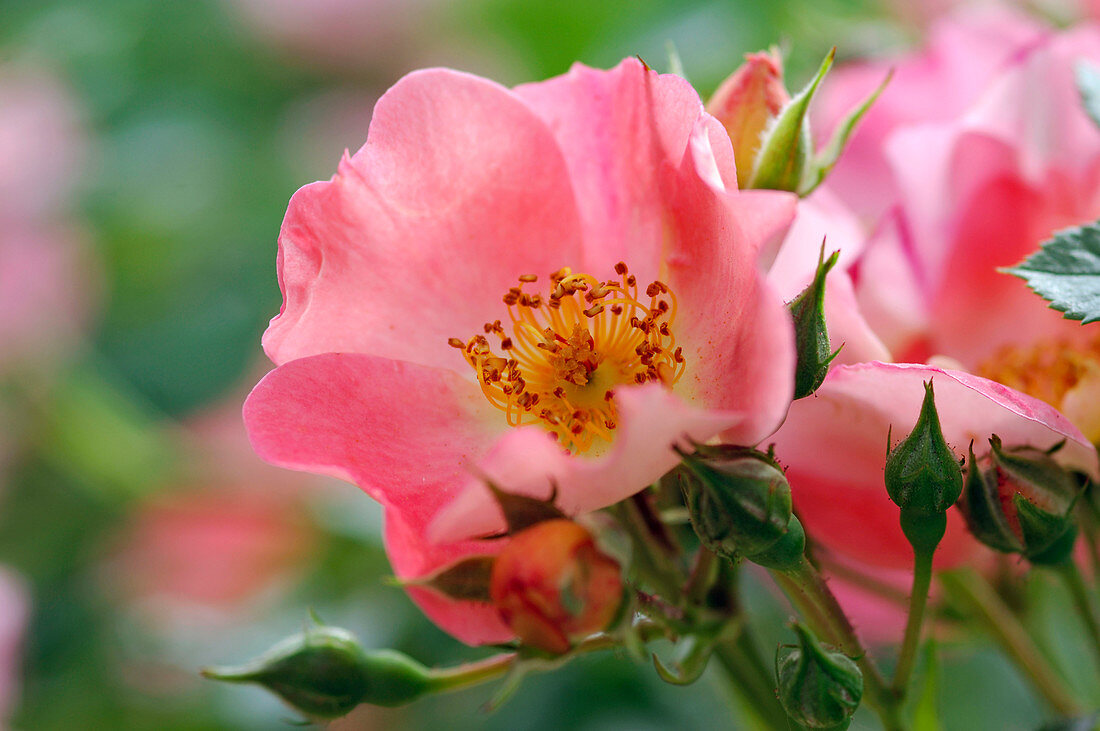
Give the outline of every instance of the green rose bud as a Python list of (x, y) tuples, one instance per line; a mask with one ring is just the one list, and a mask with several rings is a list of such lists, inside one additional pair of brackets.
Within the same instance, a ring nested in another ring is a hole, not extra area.
[(933, 384), (930, 380), (925, 385), (925, 395), (917, 421), (909, 435), (888, 454), (884, 476), (885, 483), (890, 499), (901, 508), (901, 527), (917, 553), (933, 551), (943, 536), (946, 525), (946, 511), (957, 500), (963, 489), (963, 479), (960, 465), (944, 438), (934, 400)]
[(826, 261), (823, 248), (814, 279), (788, 306), (794, 320), (797, 352), (794, 399), (799, 399), (810, 395), (821, 385), (828, 371), (830, 364), (839, 351), (831, 351), (824, 310), (825, 282), (827, 273), (836, 265), (840, 251), (834, 251)]
[(799, 646), (781, 648), (777, 655), (776, 670), (780, 703), (792, 720), (810, 729), (834, 729), (838, 731), (848, 728), (851, 717), (859, 705), (863, 690), (862, 674), (854, 661), (841, 653), (825, 650), (811, 632), (799, 623), (792, 626), (798, 636)]
[(279, 695), (290, 705), (312, 718), (331, 719), (343, 716), (362, 703), (384, 706), (396, 706), (411, 702), (432, 689), (432, 678), (429, 670), (404, 654), (389, 650), (365, 652), (350, 633), (340, 628), (319, 626), (284, 640), (250, 663), (238, 667), (205, 669), (202, 673), (206, 678), (235, 683), (256, 683)]
[(771, 548), (786, 534), (792, 508), (789, 484), (779, 466), (767, 455), (748, 448), (727, 445), (713, 446), (697, 445), (696, 451), (690, 454), (680, 451), (683, 461), (677, 471), (693, 527), (705, 546), (716, 554), (731, 559), (741, 555), (750, 557)]
[(1001, 552), (1022, 554), (1034, 563), (1060, 563), (1071, 551), (1075, 532), (1070, 512), (1081, 490), (1077, 480), (1054, 460), (1049, 452), (1025, 446), (1005, 449), (997, 435), (990, 439), (991, 451), (982, 458), (975, 458), (972, 446), (969, 455), (966, 484), (959, 505), (971, 532), (978, 540)]

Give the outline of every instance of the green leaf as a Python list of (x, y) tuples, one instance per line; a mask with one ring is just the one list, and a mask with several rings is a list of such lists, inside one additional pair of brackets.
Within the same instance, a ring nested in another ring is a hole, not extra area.
[(1081, 60), (1076, 66), (1076, 82), (1084, 110), (1095, 123), (1100, 127), (1100, 66)]
[(1100, 222), (1059, 231), (1036, 252), (1016, 266), (1001, 270), (1025, 280), (1030, 288), (1050, 303), (1051, 308), (1063, 312), (1066, 319), (1081, 320), (1085, 323), (1100, 321)]

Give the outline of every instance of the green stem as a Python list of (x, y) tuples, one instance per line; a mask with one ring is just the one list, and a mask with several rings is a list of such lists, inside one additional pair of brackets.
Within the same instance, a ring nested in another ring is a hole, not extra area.
[(892, 687), (895, 694), (901, 697), (905, 697), (919, 644), (920, 635), (932, 577), (932, 565), (933, 551), (919, 551), (914, 553), (914, 570), (908, 617), (904, 637)]
[(818, 636), (836, 647), (859, 665), (864, 678), (865, 698), (878, 715), (887, 731), (898, 731), (904, 728), (900, 715), (900, 704), (898, 696), (889, 688), (884, 677), (857, 637), (845, 614), (821, 575), (811, 563), (804, 559), (800, 567), (789, 572), (771, 571), (773, 577)]
[(1085, 624), (1093, 646), (1093, 654), (1100, 668), (1100, 621), (1097, 616), (1096, 609), (1087, 587), (1076, 564), (1072, 558), (1068, 558), (1063, 563), (1055, 567), (1071, 592), (1076, 610)]
[(631, 500), (626, 500), (616, 505), (616, 510), (621, 524), (630, 535), (632, 540), (634, 557), (644, 577), (663, 598), (672, 602), (679, 602), (683, 583), (681, 572), (668, 554), (659, 547), (653, 539), (649, 525), (636, 503)]
[(1075, 699), (1067, 693), (1065, 682), (1056, 672), (1012, 611), (1001, 599), (989, 584), (975, 571), (968, 569), (941, 573), (938, 578), (940, 584), (952, 600), (963, 607), (973, 617), (981, 621), (986, 630), (1053, 709), (1063, 716), (1072, 717), (1080, 714), (1082, 709)]
[[(716, 580), (728, 583), (730, 592), (734, 591), (735, 581), (727, 575), (726, 564), (718, 563), (718, 572), (711, 572), (719, 558), (706, 549), (701, 547), (692, 576), (686, 579), (672, 554), (675, 550), (673, 542), (653, 535), (652, 521), (643, 513), (644, 505), (627, 499), (616, 507), (620, 522), (632, 538), (635, 560), (642, 576), (664, 599), (683, 604), (687, 600), (686, 611), (693, 616), (706, 598), (708, 578), (716, 573)], [(787, 715), (778, 701), (771, 680), (772, 674), (753, 642), (746, 624), (742, 622), (736, 635), (719, 641), (715, 646), (714, 655), (729, 678), (732, 695), (742, 700), (764, 728), (784, 729), (788, 727)], [(727, 621), (733, 622), (740, 617), (740, 610), (735, 604), (728, 608)]]
[(714, 656), (732, 681), (731, 686), (736, 696), (741, 699), (756, 718), (753, 728), (784, 729), (788, 727), (787, 715), (777, 700), (775, 689), (770, 679), (772, 675), (767, 668), (749, 634), (743, 628), (736, 637), (721, 641), (716, 645)]
[[(484, 659), (446, 668), (437, 668), (430, 671), (433, 691), (453, 691), (481, 684), (504, 676), (523, 660), (518, 653), (502, 653)], [(565, 655), (555, 658), (548, 658), (544, 661), (527, 661), (535, 664), (543, 663), (547, 670), (564, 664), (576, 656), (619, 647), (621, 643), (616, 636), (601, 634), (585, 639)], [(643, 642), (666, 638), (666, 628), (654, 622), (640, 622), (635, 628)]]

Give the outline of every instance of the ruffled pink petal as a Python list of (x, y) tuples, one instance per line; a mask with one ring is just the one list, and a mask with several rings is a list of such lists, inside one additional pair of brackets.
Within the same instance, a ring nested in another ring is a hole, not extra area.
[(585, 266), (598, 276), (611, 271), (617, 261), (624, 261), (641, 280), (660, 277), (660, 266), (669, 233), (669, 187), (664, 179), (679, 166), (699, 121), (705, 118), (714, 124), (707, 130), (709, 165), (719, 187), (737, 183), (730, 140), (716, 119), (704, 114), (701, 100), (689, 83), (677, 76), (652, 72), (635, 59), (627, 59), (608, 72), (576, 64), (567, 74), (547, 81), (519, 86), (515, 91), (553, 129), (568, 164), (585, 232)]
[[(704, 112), (696, 91), (683, 78), (649, 71), (637, 59), (628, 59), (607, 72), (576, 64), (567, 74), (547, 81), (519, 86), (514, 90), (554, 132), (567, 162), (585, 232), (585, 265), (598, 276), (610, 271), (622, 259), (641, 279), (658, 277), (657, 268), (666, 236), (667, 206), (661, 179), (665, 167), (679, 165), (695, 125)], [(727, 136), (725, 165), (736, 180)]]
[(768, 279), (786, 300), (794, 299), (813, 278), (820, 253), (823, 246), (826, 256), (839, 249), (841, 253), (835, 271), (847, 270), (863, 251), (866, 237), (862, 225), (849, 208), (829, 188), (821, 187), (810, 197), (799, 201), (796, 214), (774, 259), (767, 267)]
[(580, 259), (580, 230), (569, 174), (556, 142), (546, 125), (507, 89), (478, 77), (436, 68), (407, 75), (377, 102), (366, 145), (352, 158), (345, 157), (333, 180), (305, 186), (293, 196), (280, 235), (279, 272), (285, 305), (264, 336), (265, 351), (277, 363), (325, 352), (362, 352), (430, 365), (461, 365), (461, 357), (447, 346), (448, 337), (465, 339), (502, 314), (501, 295), (524, 273), (546, 274)]
[[(387, 509), (385, 519), (385, 539), (387, 552), (396, 575), (403, 579), (414, 579), (426, 576), (467, 556), (494, 554), (503, 548), (505, 540), (483, 541), (467, 541), (440, 545), (427, 542), (425, 526), (411, 524), (402, 518), (400, 511)], [(428, 588), (409, 586), (407, 590), (410, 596), (434, 623), (463, 642), (476, 645), (504, 642), (512, 638), (513, 634), (502, 622), (496, 609), (489, 604), (466, 601), (456, 601)]]
[[(1057, 457), (1062, 464), (1096, 474), (1096, 450), (1066, 418), (1046, 404), (996, 383), (961, 372), (908, 364), (871, 363), (834, 368), (814, 396), (794, 402), (783, 427), (773, 437), (778, 458), (787, 465), (795, 503), (810, 535), (830, 549), (867, 564), (905, 569), (912, 561), (912, 552), (898, 525), (898, 509), (889, 499), (882, 481), (888, 434), (892, 426), (896, 439), (915, 424), (923, 397), (923, 382), (931, 378), (935, 384), (936, 402), (945, 438), (961, 458), (972, 441), (979, 455), (989, 436), (996, 433), (1007, 444), (1048, 448), (1066, 439)], [(973, 558), (978, 544), (969, 537), (956, 510), (948, 512), (948, 532), (936, 554), (939, 565), (950, 566)]]
[[(533, 427), (513, 430), (503, 437), (479, 466), (482, 472), (507, 491), (547, 499), (556, 487), (556, 504), (568, 515), (577, 515), (616, 503), (655, 481), (680, 461), (671, 445), (709, 439), (740, 420), (741, 414), (706, 411), (686, 404), (662, 386), (649, 384), (617, 390), (616, 401), (620, 422), (614, 442), (603, 455), (569, 455), (543, 430)], [(477, 484), (470, 488), (442, 513), (431, 529), (430, 539), (439, 543), (498, 532), (504, 529), (503, 516), (485, 485)]]
[(323, 354), (289, 362), (268, 373), (249, 395), (244, 407), (244, 418), (254, 450), (260, 457), (278, 466), (334, 476), (357, 484), (385, 506), (398, 508), (409, 524), (424, 525), (472, 479), (469, 470), (484, 455), (507, 424), (472, 382), (445, 370), (360, 354)]
[[(688, 358), (687, 370), (675, 389), (691, 401), (719, 411), (741, 412), (743, 419), (726, 430), (723, 438), (740, 444), (755, 443), (775, 429), (785, 413), (793, 391), (794, 353), (793, 326), (782, 299), (763, 278), (756, 263), (760, 243), (749, 238), (739, 219), (747, 212), (735, 203), (741, 194), (720, 189), (715, 180), (699, 173), (706, 161), (709, 144), (704, 125), (699, 125), (671, 187), (671, 217), (665, 277), (677, 297), (676, 335)], [(794, 210), (782, 205), (763, 206), (747, 229), (756, 232), (780, 229)], [(776, 197), (787, 199), (787, 194), (772, 193)]]
[[(882, 340), (886, 348), (902, 360), (922, 362), (930, 355), (922, 341), (929, 326), (929, 311), (932, 304), (926, 288), (922, 270), (916, 262), (906, 220), (899, 210), (894, 210), (882, 220), (878, 229), (874, 234), (859, 265), (859, 282), (856, 288), (856, 297), (862, 314), (869, 326)], [(913, 355), (918, 347), (923, 349), (919, 354)]]

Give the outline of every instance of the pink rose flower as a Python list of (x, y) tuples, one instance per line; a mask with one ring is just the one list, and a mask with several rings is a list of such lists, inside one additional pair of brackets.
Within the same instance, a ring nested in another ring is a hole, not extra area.
[[(758, 249), (790, 223), (795, 198), (768, 191), (738, 192), (730, 138), (683, 79), (656, 74), (631, 59), (609, 72), (577, 66), (565, 76), (509, 90), (478, 77), (441, 69), (416, 72), (399, 81), (377, 104), (365, 147), (342, 161), (334, 179), (304, 187), (292, 199), (280, 234), (279, 277), (285, 304), (263, 338), (266, 351), (278, 367), (259, 383), (244, 406), (245, 418), (256, 453), (277, 465), (338, 476), (361, 486), (385, 507), (387, 546), (396, 574), (420, 577), (465, 555), (495, 551), (499, 543), (467, 540), (503, 529), (503, 518), (483, 482), (486, 476), (510, 491), (550, 497), (569, 515), (594, 510), (631, 496), (676, 464), (671, 443), (687, 437), (753, 443), (768, 435), (783, 417), (792, 393), (793, 335), (783, 304), (754, 266)], [(463, 641), (484, 644), (511, 636), (491, 607), (453, 601), (415, 586), (410, 593), (436, 622)]]
[[(935, 354), (958, 370), (872, 362), (835, 368), (815, 396), (796, 402), (774, 440), (788, 468), (794, 499), (808, 531), (828, 550), (849, 561), (883, 569), (909, 569), (913, 555), (898, 526), (898, 510), (887, 497), (882, 478), (888, 428), (896, 439), (911, 429), (919, 410), (923, 381), (933, 376), (942, 425), (949, 444), (961, 458), (972, 440), (979, 456), (993, 433), (1016, 444), (1046, 448), (1067, 439), (1059, 458), (1067, 466), (1096, 474), (1096, 456), (1086, 424), (1067, 407), (1075, 394), (1082, 403), (1091, 383), (1086, 372), (1073, 381), (1066, 377), (1095, 338), (1049, 309), (1018, 280), (995, 271), (1022, 259), (1056, 228), (1094, 217), (1100, 135), (1080, 110), (1072, 80), (1072, 58), (1100, 56), (1091, 28), (1056, 37), (1000, 11), (937, 25), (929, 52), (899, 63), (895, 79), (854, 139), (829, 187), (841, 200), (868, 215), (886, 211), (870, 242), (845, 246), (846, 271), (834, 271), (840, 284), (854, 282), (853, 297), (825, 301), (834, 346), (856, 344), (857, 354), (846, 361), (875, 360), (923, 361)], [(989, 553), (969, 536), (957, 511), (950, 510), (947, 534), (936, 555), (940, 566), (983, 561)], [(865, 75), (860, 88), (871, 89), (884, 69), (859, 67), (839, 74), (842, 90), (847, 81)], [(831, 100), (841, 109), (850, 101), (842, 96)], [(785, 243), (776, 264), (791, 256)]]
[(1047, 308), (1021, 281), (997, 270), (1020, 262), (1058, 229), (1096, 219), (1100, 212), (1100, 132), (1083, 111), (1074, 83), (1074, 67), (1082, 58), (1100, 63), (1100, 29), (1087, 25), (1024, 48), (965, 113), (947, 122), (899, 127), (884, 144), (899, 191), (897, 204), (880, 226), (857, 269), (857, 294), (867, 320), (898, 359), (918, 361), (945, 356), (954, 364), (1036, 396), (1062, 410), (1092, 441), (1100, 441), (1100, 338), (1094, 328), (1063, 319), (1060, 313)]

